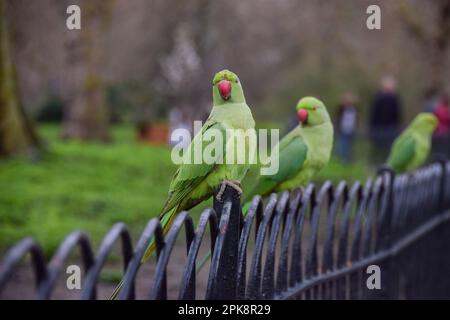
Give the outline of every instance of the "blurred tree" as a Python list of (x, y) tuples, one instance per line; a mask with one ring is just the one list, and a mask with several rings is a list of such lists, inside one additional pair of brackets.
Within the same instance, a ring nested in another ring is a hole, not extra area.
[[(418, 14), (419, 9), (410, 1), (401, 1), (399, 8), (399, 13), (407, 29), (419, 43), (426, 56), (429, 66), (429, 73), (428, 71), (429, 81), (428, 88), (432, 88), (436, 90), (443, 90), (445, 85), (445, 67), (448, 55), (448, 48), (450, 44), (450, 0), (438, 0), (433, 1), (435, 13), (432, 21), (423, 19), (422, 12)], [(430, 5), (428, 3), (424, 5)]]
[(211, 46), (210, 42), (211, 26), (211, 13), (214, 2), (206, 0), (196, 0), (184, 3), (178, 8), (179, 12), (178, 18), (172, 26), (171, 50), (161, 59), (160, 65), (159, 94), (165, 96), (171, 108), (176, 108), (183, 111), (185, 120), (189, 122), (206, 118), (209, 112), (211, 102), (210, 89), (206, 84), (210, 82), (212, 75), (215, 71), (214, 62), (208, 59)]
[[(375, 2), (371, 0), (285, 0), (281, 1), (259, 0), (189, 0), (132, 0), (103, 1), (107, 7), (92, 18), (86, 11), (84, 0), (14, 0), (9, 2), (10, 32), (23, 102), (26, 110), (36, 114), (50, 96), (63, 97), (65, 106), (66, 132), (88, 132), (79, 123), (87, 127), (103, 122), (109, 112), (94, 100), (104, 102), (104, 91), (97, 90), (89, 96), (84, 83), (97, 83), (99, 88), (105, 84), (119, 88), (120, 95), (112, 95), (105, 104), (114, 108), (114, 118), (153, 122), (163, 120), (172, 107), (183, 108), (189, 119), (199, 119), (204, 110), (209, 111), (211, 88), (207, 85), (216, 71), (226, 68), (236, 71), (245, 85), (247, 102), (252, 106), (256, 118), (271, 121), (283, 121), (294, 116), (293, 107), (301, 95), (318, 95), (330, 106), (337, 104), (343, 91), (352, 90), (361, 96), (361, 118), (365, 118), (365, 110), (382, 75), (386, 73), (397, 75), (405, 106), (405, 120), (421, 109), (421, 89), (429, 86), (431, 76), (443, 79), (450, 86), (450, 79), (442, 75), (449, 66), (449, 51), (438, 59), (431, 58), (431, 49), (422, 45), (399, 17), (399, 1), (379, 0), (375, 1), (382, 9), (382, 30), (368, 30), (365, 23), (367, 7)], [(406, 0), (407, 11), (415, 12), (427, 38), (445, 24), (437, 16), (445, 17), (441, 1)], [(66, 9), (69, 4), (79, 4), (82, 11), (82, 31), (68, 31), (65, 27)], [(438, 62), (433, 64), (438, 72), (431, 71), (431, 59)], [(87, 2), (93, 7), (97, 6), (96, 0)], [(111, 24), (108, 16), (111, 6)], [(88, 52), (97, 52), (100, 58)]]
[(36, 116), (36, 121), (40, 122), (49, 123), (61, 123), (63, 116), (63, 112), (64, 104), (61, 98), (55, 95), (51, 95), (42, 103), (38, 110), (39, 110)]
[[(113, 11), (113, 17), (110, 32), (114, 37), (108, 44), (108, 52), (114, 53), (108, 57), (106, 69), (108, 80), (121, 86), (121, 92), (128, 102), (128, 107), (124, 105), (121, 111), (131, 111), (133, 121), (137, 123), (158, 121), (166, 116), (169, 109), (174, 103), (162, 69), (166, 58), (173, 50), (177, 28), (186, 18), (186, 9), (195, 1), (136, 0), (132, 1), (117, 1)], [(140, 36), (145, 33), (145, 37)]]
[[(113, 1), (90, 0), (75, 1), (81, 7), (81, 30), (66, 30), (66, 94), (66, 106), (62, 136), (66, 138), (72, 138), (86, 140), (93, 140), (105, 142), (110, 140), (108, 111), (105, 99), (105, 91), (103, 77), (103, 62), (105, 58), (104, 41), (110, 18), (110, 14)], [(74, 0), (69, 3), (74, 4)]]
[(40, 143), (37, 135), (32, 125), (23, 108), (19, 95), (15, 68), (11, 57), (8, 28), (6, 0), (0, 0), (0, 156), (4, 156), (27, 151), (37, 151)]

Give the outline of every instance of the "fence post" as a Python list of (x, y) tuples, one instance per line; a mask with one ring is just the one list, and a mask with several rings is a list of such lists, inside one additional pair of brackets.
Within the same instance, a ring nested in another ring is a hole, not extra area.
[(216, 199), (217, 193), (214, 196), (214, 209), (218, 217), (219, 224), (220, 224), (222, 212), (225, 204), (231, 201), (231, 210), (228, 222), (219, 232), (224, 235), (224, 239), (217, 271), (213, 297), (215, 299), (237, 299), (237, 282), (238, 260), (238, 253), (240, 233), (240, 218), (241, 214), (240, 201), (240, 194), (233, 188), (227, 185), (226, 186), (220, 201)]
[[(378, 250), (385, 250), (390, 248), (393, 243), (393, 231), (394, 233), (393, 224), (394, 214), (393, 210), (394, 194), (394, 185), (395, 173), (392, 169), (386, 168), (378, 173), (382, 174), (383, 180), (385, 199), (386, 203), (384, 203), (383, 214), (378, 231), (378, 235), (381, 239), (381, 243), (379, 245)], [(398, 299), (398, 278), (399, 274), (398, 269), (398, 257), (390, 257), (381, 263), (382, 271), (381, 284), (382, 288), (377, 298), (380, 299)]]

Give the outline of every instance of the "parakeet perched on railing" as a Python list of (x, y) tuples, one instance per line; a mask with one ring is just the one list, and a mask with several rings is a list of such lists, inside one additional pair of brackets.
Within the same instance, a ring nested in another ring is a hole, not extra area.
[(436, 128), (438, 123), (437, 117), (430, 113), (421, 113), (416, 116), (412, 122), (395, 140), (391, 148), (390, 154), (386, 163), (397, 173), (401, 173), (415, 169), (422, 165), (426, 160), (430, 152), (432, 135)]
[[(236, 74), (228, 70), (224, 70), (217, 73), (213, 79), (213, 108), (202, 128), (196, 135), (184, 154), (182, 163), (177, 169), (169, 187), (169, 195), (160, 214), (160, 219), (164, 233), (167, 233), (176, 215), (183, 210), (188, 210), (205, 200), (209, 199), (220, 186), (217, 197), (221, 197), (225, 185), (229, 185), (242, 193), (240, 182), (248, 171), (251, 159), (256, 151), (256, 135), (254, 131), (255, 123), (250, 109), (246, 102), (240, 80)], [(209, 139), (219, 133), (222, 139), (220, 152), (213, 155), (213, 161), (196, 160), (200, 155), (194, 153), (203, 152), (210, 143)], [(154, 252), (156, 248), (154, 238), (143, 256), (141, 263), (145, 262)], [(246, 160), (242, 163), (237, 161), (236, 157), (227, 159), (227, 154), (231, 153), (236, 156), (242, 152), (246, 153)], [(121, 281), (110, 298), (115, 298), (124, 284)], [(250, 133), (254, 134), (254, 146), (251, 145), (251, 140), (245, 135)], [(244, 146), (244, 150), (237, 150), (239, 146)], [(235, 139), (235, 143), (229, 143), (231, 139)]]
[(319, 100), (313, 97), (305, 97), (300, 100), (296, 106), (299, 123), (297, 127), (290, 131), (279, 143), (279, 150), (278, 154), (272, 155), (271, 161), (279, 161), (279, 171), (273, 175), (260, 175), (255, 186), (248, 194), (243, 201), (244, 205), (244, 213), (248, 206), (248, 202), (256, 195), (266, 196), (273, 192), (278, 192), (304, 186), (310, 181), (312, 177), (328, 163), (331, 154), (333, 143), (333, 126), (329, 115), (325, 105)]

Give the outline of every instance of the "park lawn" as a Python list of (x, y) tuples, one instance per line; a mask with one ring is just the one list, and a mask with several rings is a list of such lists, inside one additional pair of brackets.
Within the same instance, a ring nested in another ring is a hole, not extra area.
[(356, 181), (365, 182), (368, 176), (374, 174), (374, 169), (365, 162), (355, 162), (351, 164), (344, 164), (334, 157), (333, 157), (325, 168), (322, 169), (317, 175), (316, 179), (316, 183), (319, 184), (329, 179), (335, 186), (340, 180), (345, 180), (349, 183), (352, 183)]
[[(41, 160), (33, 162), (25, 157), (19, 157), (0, 161), (0, 253), (25, 236), (32, 236), (38, 241), (47, 253), (52, 253), (64, 237), (73, 230), (80, 229), (87, 233), (96, 246), (110, 227), (116, 222), (123, 221), (130, 227), (135, 242), (149, 219), (157, 216), (165, 200), (169, 183), (175, 169), (170, 159), (170, 148), (165, 146), (146, 145), (135, 142), (132, 126), (121, 126), (113, 128), (114, 143), (109, 144), (87, 143), (71, 141), (63, 141), (58, 138), (59, 126), (45, 125), (38, 129), (48, 144), (47, 152), (43, 155)], [(351, 181), (364, 179), (370, 173), (364, 164), (344, 165), (334, 160), (318, 176), (317, 182), (320, 183), (328, 179), (335, 183), (344, 178)], [(204, 207), (211, 206), (211, 200), (193, 210), (194, 220)]]
[(24, 157), (0, 161), (0, 250), (9, 246), (24, 236), (31, 235), (39, 241), (46, 251), (53, 251), (66, 234), (75, 229), (85, 230), (97, 243), (114, 222), (123, 221), (128, 224), (133, 231), (141, 231), (148, 219), (158, 215), (167, 194), (167, 186), (175, 169), (170, 159), (170, 151), (169, 147), (144, 145), (135, 142), (132, 127), (118, 127), (113, 129), (114, 143), (108, 144), (73, 142), (66, 142), (58, 139), (59, 127), (46, 125), (40, 128), (40, 133), (48, 143), (48, 151), (40, 161), (34, 163)]

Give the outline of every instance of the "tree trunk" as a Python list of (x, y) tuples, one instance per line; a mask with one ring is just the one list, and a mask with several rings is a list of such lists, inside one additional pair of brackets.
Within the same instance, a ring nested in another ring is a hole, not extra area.
[(37, 150), (39, 145), (39, 140), (30, 120), (25, 113), (19, 96), (14, 65), (12, 61), (10, 47), (7, 22), (6, 7), (6, 0), (0, 0), (0, 156), (6, 156), (17, 153)]
[(445, 91), (445, 74), (446, 59), (450, 42), (450, 0), (436, 0), (437, 7), (435, 20), (435, 24), (431, 31), (427, 29), (417, 12), (412, 7), (412, 5), (408, 5), (405, 1), (400, 3), (400, 15), (411, 35), (415, 37), (422, 47), (428, 63), (429, 72), (427, 74), (429, 78), (428, 89), (433, 89), (439, 92)]
[(439, 5), (439, 10), (437, 20), (437, 30), (435, 34), (431, 39), (431, 50), (430, 54), (431, 60), (431, 87), (441, 91), (445, 91), (445, 81), (446, 73), (445, 71), (448, 48), (450, 41), (450, 0), (440, 0)]
[(102, 71), (104, 57), (104, 42), (111, 2), (98, 0), (84, 0), (80, 2), (81, 14), (81, 30), (66, 30), (66, 49), (67, 72), (66, 85), (66, 104), (62, 138), (100, 141), (105, 142), (110, 140), (109, 127), (109, 113), (106, 106)]

